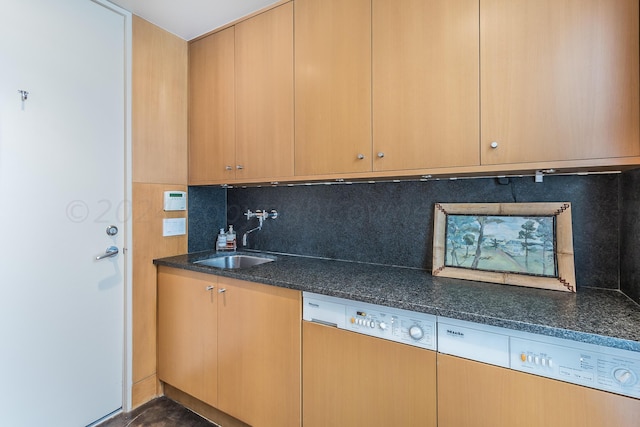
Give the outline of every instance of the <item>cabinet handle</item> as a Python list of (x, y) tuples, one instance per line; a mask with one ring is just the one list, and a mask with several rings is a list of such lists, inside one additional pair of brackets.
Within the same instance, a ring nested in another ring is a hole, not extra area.
[(228, 165), (225, 167), (225, 171), (226, 170), (228, 171), (233, 170), (232, 166)]
[(214, 289), (214, 286), (207, 286), (206, 289), (208, 291), (210, 291)]
[(377, 157), (382, 158), (385, 156), (384, 152), (378, 152), (377, 155)]
[(226, 288), (222, 288), (218, 290), (218, 293), (222, 293), (226, 292)]
[(357, 155), (357, 158), (360, 160), (366, 159), (365, 158), (364, 154), (361, 154), (361, 153)]
[(490, 147), (494, 149), (496, 149), (498, 146), (498, 142), (494, 141), (492, 143), (491, 141)]
[(239, 170), (245, 169), (244, 168), (244, 166), (242, 165), (238, 165), (235, 167)]

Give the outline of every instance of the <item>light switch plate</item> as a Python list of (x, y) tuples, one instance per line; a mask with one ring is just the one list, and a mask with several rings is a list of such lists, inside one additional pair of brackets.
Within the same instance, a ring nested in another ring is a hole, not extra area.
[(163, 236), (175, 236), (182, 235), (186, 234), (186, 218), (164, 218), (163, 221)]

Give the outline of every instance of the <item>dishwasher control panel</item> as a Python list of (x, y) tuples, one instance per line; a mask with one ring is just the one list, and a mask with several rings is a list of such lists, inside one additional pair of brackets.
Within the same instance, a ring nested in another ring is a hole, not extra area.
[(438, 317), (438, 352), (500, 366), (505, 368), (636, 398), (640, 398), (640, 353), (581, 342), (454, 319)]
[(350, 300), (304, 292), (303, 297), (303, 320), (319, 323), (374, 337), (432, 350), (436, 350), (436, 316), (428, 314), (367, 303), (361, 303)]
[(612, 349), (602, 347), (595, 349), (581, 343), (570, 343), (570, 345), (560, 345), (526, 339), (511, 337), (511, 352), (510, 357), (511, 369), (538, 375), (554, 379), (625, 395), (640, 398), (640, 382), (638, 376), (640, 372), (640, 355), (622, 350)]

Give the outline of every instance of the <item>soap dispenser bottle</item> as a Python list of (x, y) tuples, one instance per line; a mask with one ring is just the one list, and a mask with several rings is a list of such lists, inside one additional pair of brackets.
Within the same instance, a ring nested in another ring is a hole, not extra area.
[(229, 229), (226, 235), (226, 243), (227, 249), (232, 250), (236, 250), (236, 234), (233, 228), (233, 225), (229, 225)]
[(227, 246), (227, 236), (223, 228), (221, 228), (219, 233), (217, 237), (216, 248), (218, 250), (225, 250)]

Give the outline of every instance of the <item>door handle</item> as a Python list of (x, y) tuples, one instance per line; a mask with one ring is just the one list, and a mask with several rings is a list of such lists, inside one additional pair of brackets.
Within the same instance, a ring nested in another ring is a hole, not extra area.
[(104, 254), (96, 256), (95, 260), (101, 260), (107, 258), (116, 256), (119, 252), (118, 248), (114, 246), (109, 246), (106, 250)]

